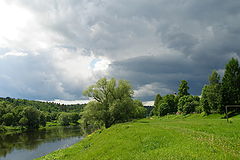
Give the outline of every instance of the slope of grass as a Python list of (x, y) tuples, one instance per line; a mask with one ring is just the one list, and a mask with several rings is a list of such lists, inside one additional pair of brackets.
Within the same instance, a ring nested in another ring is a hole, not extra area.
[(221, 115), (214, 115), (203, 117), (201, 115), (181, 116), (172, 115), (161, 118), (154, 117), (149, 119), (144, 119), (128, 123), (114, 125), (108, 129), (100, 130), (88, 136), (80, 142), (66, 149), (56, 151), (43, 157), (39, 158), (39, 160), (88, 160), (147, 160), (170, 159), (200, 159), (204, 160), (209, 159), (240, 159), (240, 116), (237, 116), (231, 119), (231, 123), (227, 123), (225, 119), (221, 119)]

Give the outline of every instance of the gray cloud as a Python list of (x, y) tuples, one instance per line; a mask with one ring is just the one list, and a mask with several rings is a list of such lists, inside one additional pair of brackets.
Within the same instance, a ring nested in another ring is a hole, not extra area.
[[(1, 89), (1, 96), (14, 96), (23, 98), (44, 99), (67, 99), (71, 100), (82, 98), (81, 92), (88, 85), (95, 82), (99, 77), (106, 76), (129, 80), (133, 84), (136, 96), (144, 100), (152, 100), (155, 93), (166, 94), (177, 91), (179, 80), (185, 79), (189, 81), (191, 94), (200, 94), (202, 86), (207, 82), (207, 78), (213, 68), (223, 72), (224, 64), (232, 57), (239, 58), (240, 49), (239, 45), (240, 37), (240, 2), (235, 0), (225, 1), (212, 0), (206, 1), (182, 0), (174, 0), (170, 1), (164, 0), (149, 1), (139, 0), (128, 1), (124, 0), (71, 0), (67, 1), (61, 0), (55, 1), (24, 0), (20, 1), (12, 0), (6, 4), (14, 5), (27, 11), (30, 17), (25, 26), (18, 29), (18, 36), (11, 38), (5, 37), (0, 39), (0, 54), (3, 55), (9, 51), (27, 52), (28, 56), (15, 58), (10, 56), (0, 59)], [(5, 33), (0, 31), (0, 36)], [(110, 63), (108, 70), (106, 66)]]

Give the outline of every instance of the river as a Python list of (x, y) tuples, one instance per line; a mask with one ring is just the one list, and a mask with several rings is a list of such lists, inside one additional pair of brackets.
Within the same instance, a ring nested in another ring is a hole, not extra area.
[(37, 130), (28, 132), (11, 134), (5, 135), (0, 135), (0, 160), (31, 160), (45, 155), (55, 150), (65, 148), (79, 141), (83, 138), (82, 133), (80, 127), (53, 127), (55, 128)]

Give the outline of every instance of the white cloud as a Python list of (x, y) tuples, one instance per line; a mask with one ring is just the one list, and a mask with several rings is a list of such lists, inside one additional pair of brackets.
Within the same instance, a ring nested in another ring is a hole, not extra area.
[[(52, 102), (57, 103), (69, 105), (72, 104), (86, 104), (92, 100), (76, 100), (70, 101), (64, 100), (56, 99), (52, 101), (48, 101), (48, 102)], [(42, 101), (44, 100), (39, 100)]]
[(0, 59), (2, 59), (10, 56), (14, 56), (21, 57), (29, 55), (28, 54), (23, 52), (11, 51), (13, 52), (8, 52), (2, 55), (0, 55)]
[(154, 101), (144, 101), (143, 104), (145, 106), (153, 106), (154, 105)]
[(96, 63), (94, 64), (93, 69), (95, 71), (106, 71), (111, 63), (109, 60), (105, 59), (98, 59)]
[(24, 30), (27, 26), (28, 28), (29, 23), (33, 18), (31, 13), (25, 9), (18, 6), (12, 3), (8, 3), (4, 1), (0, 1), (0, 43), (1, 47), (5, 47), (9, 45), (7, 42), (8, 41), (12, 41), (18, 39), (21, 34), (22, 30)]
[(154, 83), (148, 84), (146, 84), (137, 88), (138, 89), (134, 90), (134, 97), (140, 98), (150, 96), (154, 97), (156, 94), (160, 93), (162, 95), (175, 93), (172, 90), (168, 89), (165, 85), (155, 82)]

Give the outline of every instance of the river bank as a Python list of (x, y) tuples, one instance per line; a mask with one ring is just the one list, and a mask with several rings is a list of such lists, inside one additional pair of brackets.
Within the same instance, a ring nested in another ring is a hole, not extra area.
[(178, 115), (172, 115), (159, 118), (160, 117), (155, 117), (122, 124), (115, 125), (107, 129), (99, 130), (88, 136), (81, 141), (65, 149), (55, 151), (43, 157), (36, 159), (39, 160), (53, 160), (51, 159), (60, 160), (99, 160), (112, 159), (125, 160), (132, 159), (132, 160), (173, 159), (240, 159), (240, 153), (239, 149), (240, 139), (240, 115), (231, 119), (231, 123), (227, 123), (226, 119), (222, 119), (222, 115), (213, 115), (202, 117), (202, 115), (195, 114), (186, 116)]

